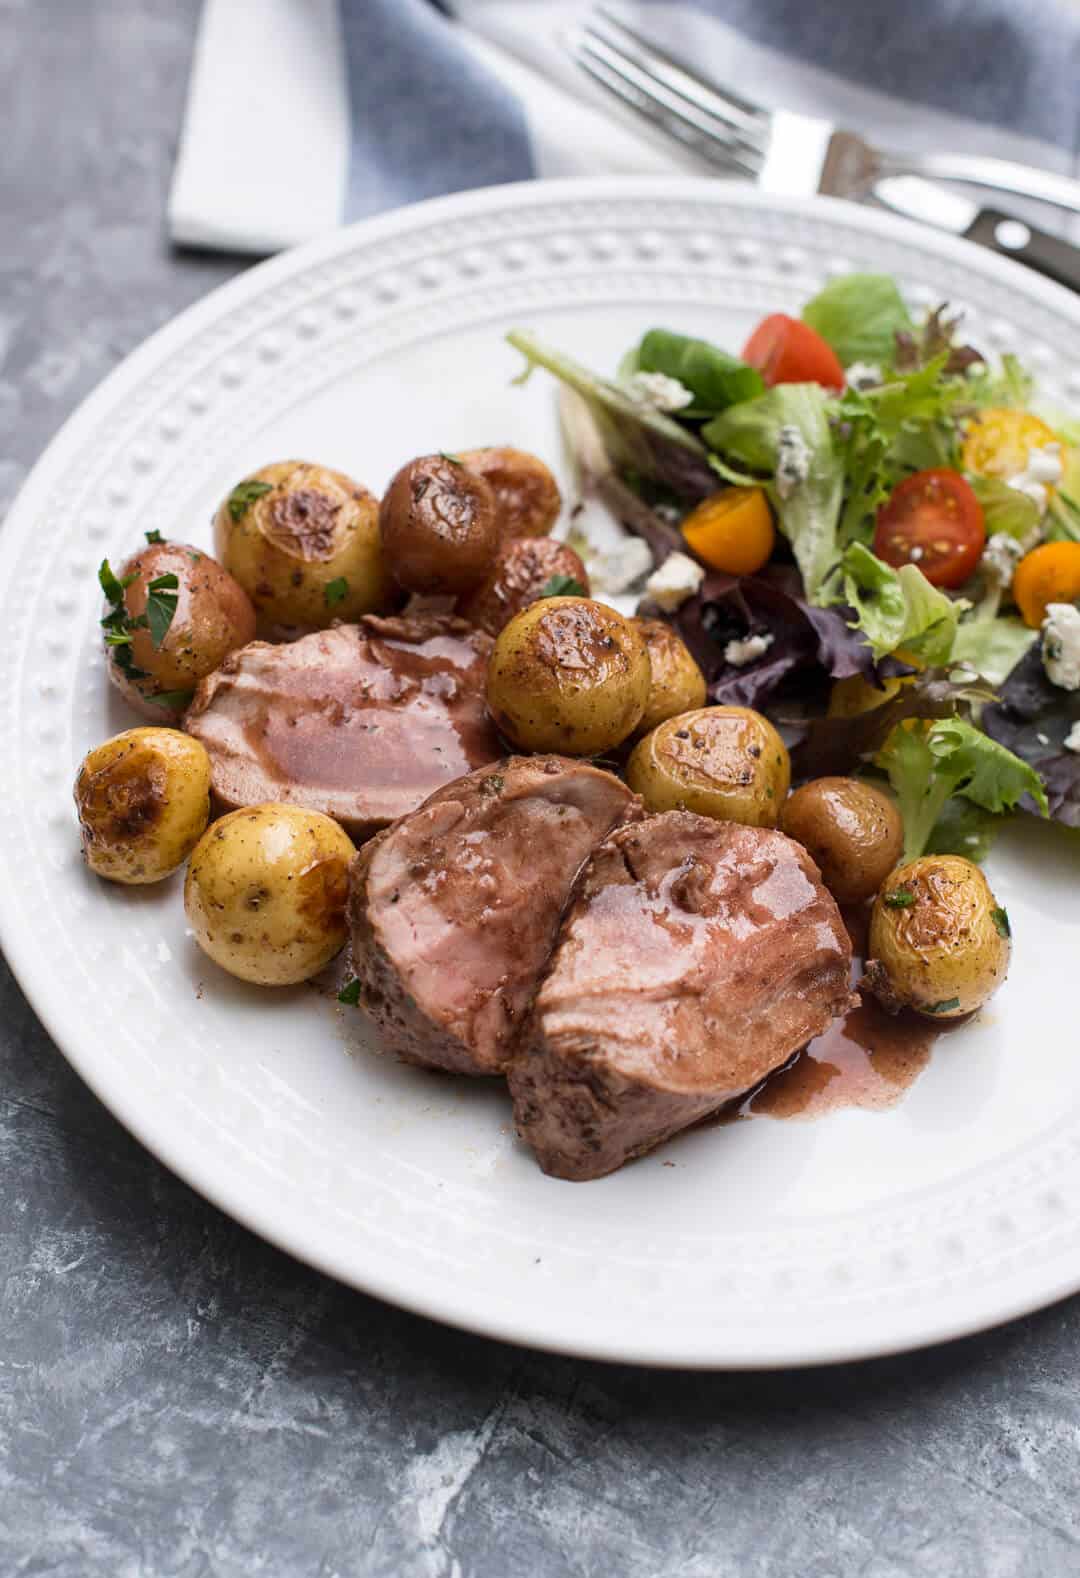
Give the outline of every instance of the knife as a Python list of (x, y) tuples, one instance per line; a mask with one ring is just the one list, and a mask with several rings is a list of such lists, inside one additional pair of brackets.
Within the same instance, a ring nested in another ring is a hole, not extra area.
[(1052, 280), (1073, 290), (1080, 291), (1080, 248), (1015, 217), (992, 208), (982, 208), (965, 196), (918, 177), (899, 176), (881, 179), (873, 187), (873, 195), (886, 206), (909, 217), (964, 237), (997, 253), (1023, 263)]

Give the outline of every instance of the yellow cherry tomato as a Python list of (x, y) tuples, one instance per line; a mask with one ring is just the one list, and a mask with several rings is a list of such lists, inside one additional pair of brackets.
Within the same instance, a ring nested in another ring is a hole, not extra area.
[[(832, 686), (827, 712), (828, 717), (847, 718), (867, 712), (893, 699), (904, 686), (913, 683), (915, 675), (890, 678), (886, 679), (878, 686), (874, 686), (859, 674), (836, 681)], [(898, 660), (918, 670), (925, 666), (919, 658), (901, 649), (894, 654)]]
[(757, 487), (732, 487), (709, 496), (694, 508), (682, 523), (682, 533), (688, 545), (704, 563), (717, 570), (733, 575), (752, 574), (763, 567), (770, 557), (775, 543), (775, 533), (770, 508), (764, 489)]
[(1042, 544), (1023, 557), (1014, 573), (1012, 594), (1026, 624), (1033, 629), (1041, 628), (1049, 603), (1072, 603), (1080, 599), (1080, 543), (1066, 541)]
[(1058, 435), (1040, 418), (1026, 411), (1008, 408), (988, 408), (972, 421), (968, 428), (962, 449), (963, 468), (970, 473), (1007, 480), (1026, 469), (1030, 450), (1040, 448), (1049, 443), (1060, 443)]

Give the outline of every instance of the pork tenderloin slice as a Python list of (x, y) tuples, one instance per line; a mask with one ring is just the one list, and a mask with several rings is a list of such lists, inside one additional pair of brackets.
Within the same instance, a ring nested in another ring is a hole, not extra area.
[(355, 973), (361, 983), (361, 1003), (380, 1030), (385, 1045), (406, 1061), (469, 1074), (491, 1074), (502, 1070), (523, 1023), (539, 977), (547, 961), (573, 881), (593, 849), (623, 820), (640, 814), (640, 803), (619, 779), (584, 762), (553, 756), (509, 759), (464, 778), (433, 795), (424, 806), (377, 836), (358, 856), (350, 872), (350, 913)]
[(454, 617), (430, 615), (392, 618), (370, 617), (306, 636), (285, 646), (256, 641), (230, 655), (218, 670), (199, 685), (184, 727), (204, 744), (210, 756), (214, 797), (226, 809), (271, 801), (292, 803), (333, 816), (359, 841), (418, 806), (437, 788), (499, 757), (503, 750), (485, 712), (484, 689), (491, 638)]
[(526, 1032), (508, 1072), (517, 1129), (547, 1173), (575, 1181), (601, 1177), (714, 1111), (758, 1082), (852, 1005), (850, 941), (835, 903), (805, 849), (779, 833), (672, 811), (619, 830), (597, 849), (580, 876)]

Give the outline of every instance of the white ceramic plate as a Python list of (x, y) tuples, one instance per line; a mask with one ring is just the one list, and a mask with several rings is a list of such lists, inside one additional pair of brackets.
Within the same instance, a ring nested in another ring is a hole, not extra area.
[(501, 338), (511, 324), (527, 325), (603, 369), (646, 327), (662, 322), (736, 347), (762, 312), (797, 309), (833, 273), (855, 268), (894, 271), (915, 306), (950, 300), (979, 344), (1023, 353), (1052, 401), (1080, 404), (1080, 304), (1060, 290), (982, 251), (851, 206), (819, 201), (777, 203), (715, 182), (664, 180), (531, 185), (445, 199), (348, 230), (252, 271), (183, 315), (129, 359), (66, 426), (29, 479), (1, 538), (0, 933), (9, 961), (60, 1048), (113, 1112), (166, 1163), (226, 1211), (287, 1250), (351, 1284), (432, 1316), (504, 1338), (590, 1356), (699, 1367), (797, 1364), (874, 1354), (970, 1332), (1080, 1288), (1080, 1077), (1073, 996), (1080, 957), (1080, 856), (1066, 834), (1027, 823), (1001, 842), (990, 873), (1013, 918), (1017, 949), (1011, 980), (979, 1023), (945, 1040), (906, 1099), (888, 1113), (846, 1112), (812, 1123), (761, 1121), (689, 1135), (607, 1180), (576, 1185), (546, 1179), (514, 1137), (499, 1087), (428, 1076), (365, 1051), (355, 1015), (305, 989), (273, 994), (243, 988), (201, 957), (186, 934), (178, 879), (155, 891), (106, 888), (82, 869), (69, 789), (84, 750), (132, 720), (107, 689), (98, 642), (97, 562), (131, 552), (145, 528), (208, 545), (211, 508), (241, 474), (273, 458), (302, 455), (348, 470), (377, 490), (410, 454), (508, 440), (556, 459), (558, 445), (551, 380), (509, 387), (520, 361)]

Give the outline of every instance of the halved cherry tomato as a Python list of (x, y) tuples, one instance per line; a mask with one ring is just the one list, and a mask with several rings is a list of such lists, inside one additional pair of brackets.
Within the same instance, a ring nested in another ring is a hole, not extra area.
[(842, 389), (845, 381), (843, 367), (827, 342), (804, 322), (781, 313), (776, 313), (766, 317), (751, 334), (742, 351), (742, 359), (760, 371), (767, 386), (800, 382), (816, 382), (830, 389)]
[(1044, 621), (1048, 605), (1052, 603), (1073, 603), (1080, 597), (1080, 543), (1064, 541), (1041, 544), (1023, 557), (1014, 573), (1012, 594), (1025, 622), (1030, 628), (1038, 629)]
[(875, 554), (894, 569), (914, 563), (934, 586), (954, 588), (966, 581), (976, 567), (987, 539), (982, 508), (969, 484), (954, 470), (945, 468), (920, 471), (902, 481), (878, 512), (873, 547)]
[(964, 440), (962, 451), (963, 466), (966, 471), (986, 476), (1007, 479), (1026, 470), (1030, 451), (1061, 440), (1043, 420), (1031, 413), (1013, 408), (988, 408), (971, 422)]
[(760, 487), (739, 486), (720, 490), (701, 501), (683, 520), (681, 528), (685, 541), (700, 559), (714, 569), (733, 575), (753, 574), (769, 560), (775, 544), (775, 532), (765, 490)]

